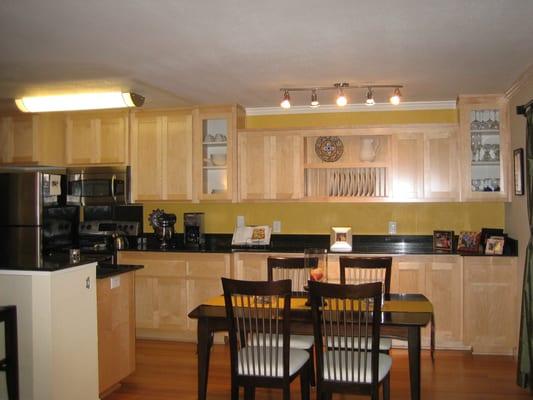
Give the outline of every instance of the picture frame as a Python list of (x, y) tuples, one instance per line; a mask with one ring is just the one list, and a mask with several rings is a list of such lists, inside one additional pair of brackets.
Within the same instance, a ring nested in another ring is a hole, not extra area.
[(485, 250), (485, 254), (488, 255), (503, 255), (503, 253), (505, 242), (505, 238), (502, 236), (493, 236), (489, 238), (488, 238), (486, 243)]
[(514, 182), (514, 195), (519, 196), (524, 195), (525, 191), (524, 190), (524, 152), (523, 148), (518, 148), (513, 151), (513, 160)]
[(501, 228), (482, 228), (480, 236), (480, 244), (483, 250), (484, 249), (485, 249), (488, 238), (495, 236), (504, 236), (504, 230)]
[(479, 253), (480, 236), (480, 232), (468, 231), (461, 231), (458, 236), (457, 249), (457, 253)]
[(436, 252), (452, 252), (453, 250), (454, 231), (442, 231), (433, 231), (433, 250)]

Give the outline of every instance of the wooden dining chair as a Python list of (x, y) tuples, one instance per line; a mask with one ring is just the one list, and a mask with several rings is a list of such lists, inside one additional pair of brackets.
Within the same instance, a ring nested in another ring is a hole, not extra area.
[(392, 263), (392, 257), (361, 257), (339, 256), (340, 270), (340, 284), (358, 284), (374, 282), (382, 282), (382, 292), (386, 295), (390, 294), (390, 290)]
[[(285, 279), (290, 279), (292, 295), (295, 296), (307, 297), (308, 293), (305, 288), (309, 279), (310, 269), (318, 266), (318, 258), (310, 258), (306, 259), (302, 257), (267, 257), (267, 273), (268, 281), (273, 281)], [(290, 347), (293, 348), (306, 350), (309, 354), (311, 367), (311, 385), (315, 386), (314, 349), (314, 339), (313, 335), (304, 335), (290, 334)]]
[[(380, 352), (379, 345), (381, 310), (381, 283), (377, 282), (358, 285), (334, 284), (311, 281), (309, 285), (314, 333), (317, 352), (317, 399), (330, 400), (333, 393), (348, 393), (370, 395), (372, 400), (379, 400), (379, 387), (383, 385), (383, 396), (385, 400), (390, 399), (390, 370), (393, 362), (390, 356)], [(325, 344), (329, 342), (350, 343), (350, 346), (332, 347)]]
[(7, 397), (10, 400), (19, 400), (19, 386), (18, 363), (17, 325), (17, 309), (15, 305), (9, 305), (7, 306), (0, 306), (0, 323), (4, 324), (5, 357), (0, 360), (0, 371), (4, 371), (6, 375)]
[(305, 350), (289, 348), (291, 281), (285, 280), (272, 282), (242, 281), (222, 278), (226, 311), (229, 327), (230, 356), (231, 360), (231, 399), (235, 400), (239, 398), (239, 388), (244, 386), (245, 398), (253, 400), (256, 387), (268, 387), (283, 388), (283, 400), (290, 400), (290, 384), (296, 377), (300, 376), (302, 400), (309, 400), (309, 376), (310, 372), (309, 355)]
[[(359, 284), (375, 282), (381, 282), (382, 286), (382, 293), (386, 296), (390, 294), (390, 289), (392, 262), (392, 257), (361, 257), (339, 256), (340, 272), (340, 280), (341, 284)], [(388, 353), (392, 347), (392, 338), (380, 337), (380, 351)]]

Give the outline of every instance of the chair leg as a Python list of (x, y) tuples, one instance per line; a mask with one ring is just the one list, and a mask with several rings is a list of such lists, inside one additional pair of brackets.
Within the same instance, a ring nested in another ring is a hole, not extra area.
[(300, 374), (300, 378), (301, 398), (303, 400), (309, 400), (310, 398), (310, 364), (308, 361), (308, 365), (303, 367)]
[(245, 400), (254, 400), (255, 396), (255, 387), (253, 386), (246, 386), (244, 390), (245, 394)]
[(314, 346), (310, 346), (312, 348), (308, 349), (309, 355), (309, 360), (310, 366), (309, 364), (310, 374), (310, 382), (311, 386), (315, 386), (316, 384), (315, 364), (314, 359), (315, 355), (314, 354)]
[(239, 386), (232, 378), (231, 383), (231, 400), (239, 400)]
[(290, 400), (290, 383), (288, 383), (284, 385), (283, 390), (283, 400)]
[(385, 378), (383, 382), (383, 399), (385, 400), (389, 400), (390, 398), (390, 372)]

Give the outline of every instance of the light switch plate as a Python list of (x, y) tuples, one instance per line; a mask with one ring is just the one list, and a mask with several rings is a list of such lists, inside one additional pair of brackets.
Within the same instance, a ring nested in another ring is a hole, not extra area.
[(237, 216), (237, 227), (244, 227), (245, 225), (245, 220), (244, 216), (239, 216), (241, 215)]
[(281, 233), (281, 221), (275, 220), (277, 221), (273, 221), (273, 227), (272, 229), (273, 233)]
[(120, 287), (120, 276), (114, 276), (110, 278), (110, 282), (111, 288), (112, 289), (119, 287)]
[(395, 221), (389, 221), (388, 226), (388, 233), (391, 234), (396, 234), (397, 232), (397, 222)]

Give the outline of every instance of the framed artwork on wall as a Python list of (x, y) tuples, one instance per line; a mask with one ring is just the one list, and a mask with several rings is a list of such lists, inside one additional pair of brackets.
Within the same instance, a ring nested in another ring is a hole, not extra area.
[(522, 148), (514, 149), (513, 155), (514, 155), (513, 159), (514, 181), (514, 195), (524, 195), (524, 152)]

